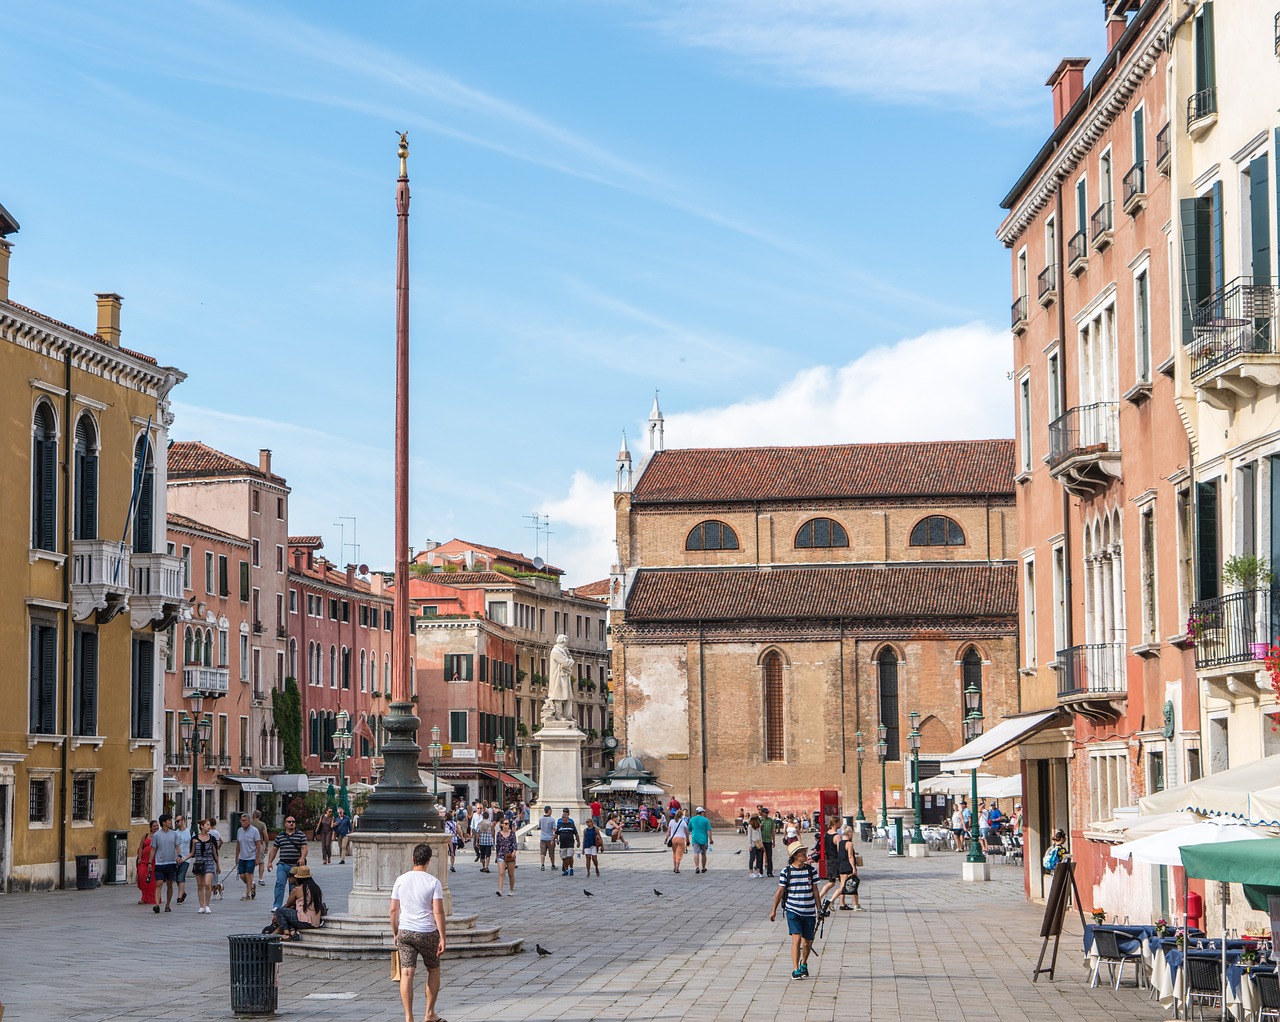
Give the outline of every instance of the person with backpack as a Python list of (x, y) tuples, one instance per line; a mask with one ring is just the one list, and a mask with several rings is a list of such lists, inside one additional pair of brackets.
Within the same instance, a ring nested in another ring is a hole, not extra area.
[(1042, 860), (1042, 866), (1045, 873), (1049, 874), (1053, 873), (1058, 865), (1062, 862), (1070, 860), (1070, 854), (1067, 848), (1067, 840), (1065, 831), (1059, 827), (1053, 831), (1050, 847), (1046, 851)]
[(818, 917), (818, 877), (816, 869), (808, 862), (808, 851), (802, 842), (797, 841), (787, 846), (788, 865), (779, 872), (779, 883), (769, 916), (771, 922), (775, 921), (779, 904), (785, 903), (785, 911), (789, 933), (791, 937), (792, 979), (803, 979), (809, 976), (807, 962), (816, 932)]

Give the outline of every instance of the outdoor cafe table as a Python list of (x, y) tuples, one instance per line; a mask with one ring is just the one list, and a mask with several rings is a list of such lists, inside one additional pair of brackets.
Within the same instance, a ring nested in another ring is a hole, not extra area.
[[(1184, 953), (1170, 937), (1149, 941), (1151, 948), (1151, 982), (1160, 1004), (1167, 1008), (1176, 1006), (1184, 992), (1179, 987), (1179, 973), (1183, 965)], [(1247, 942), (1240, 940), (1227, 940), (1228, 988), (1227, 1007), (1238, 1019), (1253, 1015), (1259, 1002), (1255, 988), (1251, 982), (1239, 982), (1244, 969), (1240, 966), (1240, 957)], [(1192, 946), (1186, 954), (1211, 960), (1220, 967), (1222, 959), (1221, 940), (1192, 938)], [(1232, 982), (1233, 970), (1237, 979)]]

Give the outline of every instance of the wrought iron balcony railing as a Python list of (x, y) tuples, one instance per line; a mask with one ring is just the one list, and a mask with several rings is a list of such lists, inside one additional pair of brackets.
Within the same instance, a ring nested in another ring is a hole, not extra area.
[(1091, 237), (1095, 248), (1101, 249), (1110, 243), (1113, 230), (1113, 204), (1110, 200), (1100, 206), (1092, 215), (1090, 219), (1090, 227)]
[(1193, 604), (1188, 629), (1195, 642), (1196, 668), (1200, 669), (1263, 660), (1280, 624), (1280, 588), (1243, 590)]
[(1171, 123), (1167, 122), (1157, 134), (1156, 139), (1156, 168), (1159, 173), (1168, 175), (1171, 159), (1171, 152), (1170, 137)]
[(1084, 269), (1087, 263), (1088, 243), (1088, 234), (1086, 228), (1082, 228), (1071, 236), (1067, 244), (1067, 255), (1068, 271), (1073, 274), (1077, 274)]
[(1028, 296), (1022, 295), (1013, 302), (1011, 308), (1011, 325), (1013, 330), (1018, 331), (1026, 326), (1028, 319), (1028, 307), (1029, 305)]
[(1141, 161), (1134, 164), (1122, 179), (1123, 205), (1125, 212), (1135, 212), (1143, 203), (1146, 197), (1146, 180), (1145, 161)]
[(1124, 695), (1127, 691), (1125, 666), (1126, 646), (1123, 642), (1078, 645), (1058, 652), (1059, 673), (1058, 694), (1060, 701), (1079, 697)]
[(1057, 285), (1057, 264), (1050, 264), (1037, 276), (1038, 292), (1038, 298), (1042, 305), (1046, 305), (1056, 297)]
[(1276, 354), (1277, 310), (1280, 305), (1280, 288), (1269, 278), (1242, 277), (1234, 280), (1200, 304), (1193, 314), (1193, 338), (1191, 354), (1191, 375), (1194, 382), (1229, 360), (1241, 355)]
[(1049, 462), (1051, 469), (1074, 457), (1120, 452), (1117, 402), (1101, 402), (1071, 409), (1050, 423), (1050, 449)]
[(1189, 97), (1187, 107), (1187, 127), (1189, 132), (1193, 131), (1199, 123), (1216, 114), (1217, 106), (1216, 87), (1211, 87), (1195, 93)]

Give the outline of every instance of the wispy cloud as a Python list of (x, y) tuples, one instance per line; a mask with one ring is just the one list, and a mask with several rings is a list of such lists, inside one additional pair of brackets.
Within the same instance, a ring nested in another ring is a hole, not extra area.
[[(688, 412), (666, 409), (666, 442), (672, 448), (844, 443), (901, 440), (992, 438), (1013, 435), (1012, 389), (1007, 377), (1009, 334), (978, 323), (933, 331), (870, 351), (842, 366), (819, 366), (796, 374), (771, 394), (726, 405)], [(612, 482), (577, 470), (564, 496), (548, 500), (541, 509), (556, 523), (564, 553), (554, 558), (576, 584), (601, 577), (615, 560)]]
[(714, 52), (731, 59), (737, 66), (787, 85), (820, 88), (894, 104), (928, 104), (1005, 115), (1041, 98), (1043, 80), (1063, 54), (1062, 47), (1093, 41), (1080, 30), (1084, 23), (1101, 39), (1103, 22), (1098, 6), (1063, 0), (985, 0), (981, 3), (959, 3), (951, 0), (669, 0), (640, 3), (641, 20), (678, 45)]

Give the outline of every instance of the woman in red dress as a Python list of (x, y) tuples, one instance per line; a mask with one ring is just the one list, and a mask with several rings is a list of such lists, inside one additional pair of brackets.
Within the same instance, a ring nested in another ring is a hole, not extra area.
[(136, 862), (136, 883), (141, 893), (138, 904), (157, 906), (154, 858), (151, 835), (159, 829), (158, 821), (152, 821), (148, 832), (144, 837), (139, 847)]

